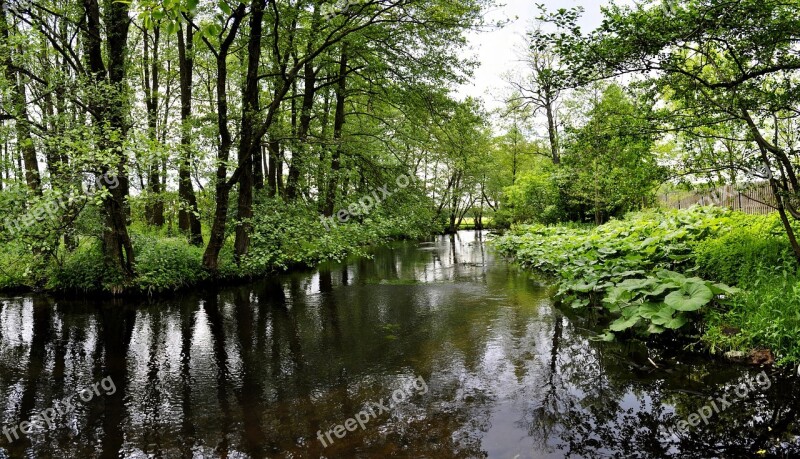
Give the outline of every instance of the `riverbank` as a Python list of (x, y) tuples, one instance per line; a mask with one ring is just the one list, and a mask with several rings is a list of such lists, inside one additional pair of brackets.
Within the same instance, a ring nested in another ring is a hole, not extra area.
[(597, 227), (528, 225), (517, 227), (492, 242), (499, 252), (514, 259), (523, 266), (553, 275), (559, 287), (558, 297), (563, 305), (578, 309), (592, 308), (603, 312), (609, 327), (600, 338), (610, 340), (637, 336), (650, 340), (657, 335), (679, 338), (693, 348), (747, 360), (748, 356), (756, 363), (770, 363), (774, 356), (779, 365), (800, 361), (800, 277), (777, 215), (753, 216), (714, 207), (696, 207), (688, 210), (639, 212)]
[(159, 228), (138, 223), (131, 225), (130, 230), (136, 261), (136, 276), (125, 282), (120, 273), (108, 269), (104, 263), (100, 234), (87, 233), (77, 237), (75, 248), (67, 249), (63, 244), (54, 252), (36, 252), (29, 241), (19, 239), (7, 241), (0, 245), (0, 292), (41, 292), (72, 295), (153, 295), (206, 285), (244, 281), (291, 269), (312, 267), (324, 261), (341, 261), (350, 256), (366, 256), (370, 248), (393, 240), (422, 238), (434, 233), (439, 229), (424, 213), (395, 214), (390, 212), (376, 212), (349, 224), (324, 225), (317, 211), (312, 206), (288, 205), (276, 199), (260, 205), (252, 222), (253, 228), (252, 244), (247, 256), (238, 263), (234, 260), (233, 237), (228, 237), (221, 253), (219, 271), (213, 274), (203, 267), (202, 259), (205, 248), (191, 245), (185, 236), (165, 227)]

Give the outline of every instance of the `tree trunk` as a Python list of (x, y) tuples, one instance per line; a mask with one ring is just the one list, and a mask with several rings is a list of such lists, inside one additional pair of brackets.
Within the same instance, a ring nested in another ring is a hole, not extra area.
[(203, 260), (204, 267), (214, 273), (218, 271), (218, 265), (219, 253), (224, 243), (225, 231), (229, 206), (229, 197), (232, 184), (227, 181), (227, 165), (232, 144), (232, 139), (228, 123), (227, 80), (228, 75), (227, 60), (230, 48), (236, 35), (245, 11), (244, 5), (240, 4), (233, 15), (228, 35), (222, 42), (216, 55), (217, 78), (216, 83), (217, 115), (220, 142), (218, 146), (216, 180), (215, 186), (216, 198), (214, 217), (209, 242), (204, 253)]
[(187, 25), (185, 39), (183, 27), (179, 27), (178, 34), (181, 115), (181, 144), (179, 152), (178, 171), (178, 189), (179, 209), (178, 222), (179, 230), (188, 234), (190, 244), (198, 246), (203, 246), (202, 231), (197, 201), (191, 179), (191, 159), (192, 155), (191, 136), (192, 86), (194, 60), (192, 56), (193, 38), (193, 28)]
[(254, 186), (256, 190), (262, 190), (264, 187), (264, 174), (263, 167), (264, 163), (263, 159), (265, 155), (264, 155), (265, 147), (260, 141), (258, 147), (258, 148), (254, 154), (253, 159), (253, 178)]
[(278, 188), (277, 183), (278, 177), (282, 172), (278, 161), (279, 151), (279, 141), (275, 139), (271, 139), (267, 141), (268, 156), (268, 181), (267, 185), (269, 189), (268, 192), (271, 197), (278, 197)]
[(548, 126), (549, 144), (550, 142), (552, 162), (556, 165), (560, 164), (560, 155), (557, 129), (553, 107), (554, 102), (548, 93), (545, 107)]
[[(145, 28), (143, 40), (143, 58), (145, 102), (147, 113), (148, 137), (154, 144), (158, 141), (157, 130), (158, 126), (159, 78), (159, 53), (160, 29), (157, 25), (153, 30), (152, 43), (152, 57), (150, 57), (150, 35)], [(148, 197), (145, 209), (145, 217), (148, 224), (160, 227), (164, 225), (164, 205), (161, 193), (161, 184), (159, 175), (161, 162), (153, 157), (148, 167), (147, 185)]]
[(248, 252), (252, 227), (251, 220), (253, 216), (253, 167), (247, 163), (256, 156), (260, 156), (260, 150), (261, 138), (255, 138), (255, 121), (259, 106), (258, 70), (261, 56), (261, 44), (263, 11), (267, 0), (252, 0), (251, 5), (250, 30), (248, 46), (248, 61), (245, 88), (242, 94), (242, 117), (240, 135), (240, 143), (238, 149), (238, 165), (240, 172), (238, 183), (238, 195), (237, 218), (238, 222), (235, 233), (235, 258), (238, 263)]
[[(99, 171), (106, 180), (98, 180), (110, 192), (103, 201), (106, 223), (103, 234), (103, 250), (107, 266), (120, 271), (124, 280), (132, 279), (134, 272), (134, 254), (127, 228), (126, 200), (129, 188), (122, 151), (122, 142), (127, 132), (127, 126), (125, 119), (127, 103), (124, 99), (125, 75), (125, 65), (129, 24), (129, 4), (120, 2), (111, 3), (106, 9), (104, 19), (107, 38), (108, 70), (103, 61), (103, 45), (101, 36), (100, 11), (97, 0), (83, 0), (85, 14), (84, 49), (89, 75), (99, 86), (109, 88), (102, 98), (95, 94), (91, 96), (88, 105), (94, 117), (99, 141), (106, 138), (104, 150), (115, 153), (115, 163), (101, 166)], [(107, 180), (109, 176), (114, 176), (116, 180)], [(110, 135), (107, 129), (115, 133)]]
[(342, 140), (342, 132), (345, 121), (346, 78), (347, 74), (347, 46), (345, 42), (342, 46), (339, 73), (339, 78), (336, 93), (336, 105), (334, 119), (334, 141), (335, 145), (332, 152), (331, 163), (331, 172), (328, 181), (328, 185), (326, 193), (326, 201), (324, 211), (324, 216), (332, 216), (334, 209), (339, 172), (341, 167), (340, 160), (343, 149)]
[(0, 33), (3, 39), (0, 49), (7, 79), (14, 89), (11, 92), (11, 100), (13, 107), (12, 114), (15, 118), (15, 123), (17, 139), (17, 146), (21, 153), (25, 168), (25, 180), (27, 185), (35, 195), (42, 195), (41, 180), (35, 146), (32, 139), (28, 114), (25, 87), (19, 74), (14, 69), (6, 12), (6, 0), (0, 0)]
[(300, 121), (297, 133), (297, 137), (298, 141), (297, 146), (293, 151), (292, 160), (290, 164), (286, 192), (287, 199), (291, 201), (295, 200), (299, 195), (299, 186), (300, 177), (305, 166), (306, 157), (309, 146), (307, 142), (310, 126), (315, 94), (316, 77), (316, 73), (313, 67), (313, 62), (309, 61), (304, 66), (304, 91), (300, 115)]

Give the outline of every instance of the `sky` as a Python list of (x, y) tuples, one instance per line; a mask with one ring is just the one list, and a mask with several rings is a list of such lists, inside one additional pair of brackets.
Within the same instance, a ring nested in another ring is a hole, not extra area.
[[(498, 0), (506, 5), (492, 10), (486, 15), (487, 23), (494, 23), (499, 20), (511, 19), (505, 28), (479, 32), (473, 32), (468, 35), (469, 47), (465, 56), (475, 56), (480, 63), (480, 67), (476, 70), (471, 83), (458, 87), (456, 93), (461, 97), (471, 96), (482, 99), (486, 108), (491, 109), (499, 108), (502, 104), (502, 95), (508, 91), (502, 75), (520, 66), (518, 54), (525, 49), (524, 36), (526, 29), (530, 28), (538, 14), (537, 3), (543, 3), (549, 11), (580, 6), (585, 10), (579, 24), (584, 33), (594, 29), (601, 24), (600, 6), (612, 3), (610, 0)], [(616, 5), (633, 4), (633, 0), (615, 0)]]

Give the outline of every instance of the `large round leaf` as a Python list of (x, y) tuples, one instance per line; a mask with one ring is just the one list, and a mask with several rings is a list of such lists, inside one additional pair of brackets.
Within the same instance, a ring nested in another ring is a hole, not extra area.
[(704, 283), (698, 282), (687, 282), (678, 290), (671, 293), (664, 298), (664, 303), (679, 311), (689, 312), (698, 310), (710, 302), (713, 297), (713, 292)]
[(616, 320), (610, 324), (609, 328), (613, 331), (620, 332), (628, 329), (633, 327), (640, 321), (641, 317), (637, 315), (635, 315), (629, 318), (621, 317)]

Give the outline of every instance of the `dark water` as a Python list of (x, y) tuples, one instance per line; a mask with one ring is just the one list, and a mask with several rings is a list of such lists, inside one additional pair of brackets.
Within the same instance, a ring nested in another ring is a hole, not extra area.
[[(376, 251), (374, 260), (359, 260), (213, 292), (197, 292), (153, 303), (55, 301), (45, 297), (3, 298), (0, 327), (0, 446), (10, 457), (297, 458), (402, 458), (721, 457), (797, 457), (797, 378), (779, 376), (768, 370), (734, 396), (733, 387), (762, 371), (638, 346), (592, 342), (597, 326), (554, 307), (549, 290), (524, 273), (491, 256), (476, 233), (464, 232), (423, 244), (403, 243)], [(49, 408), (47, 420), (36, 423), (26, 436), (9, 429)], [(678, 423), (699, 410), (708, 416), (696, 426), (677, 432)], [(72, 408), (58, 401), (89, 388), (71, 400)]]

